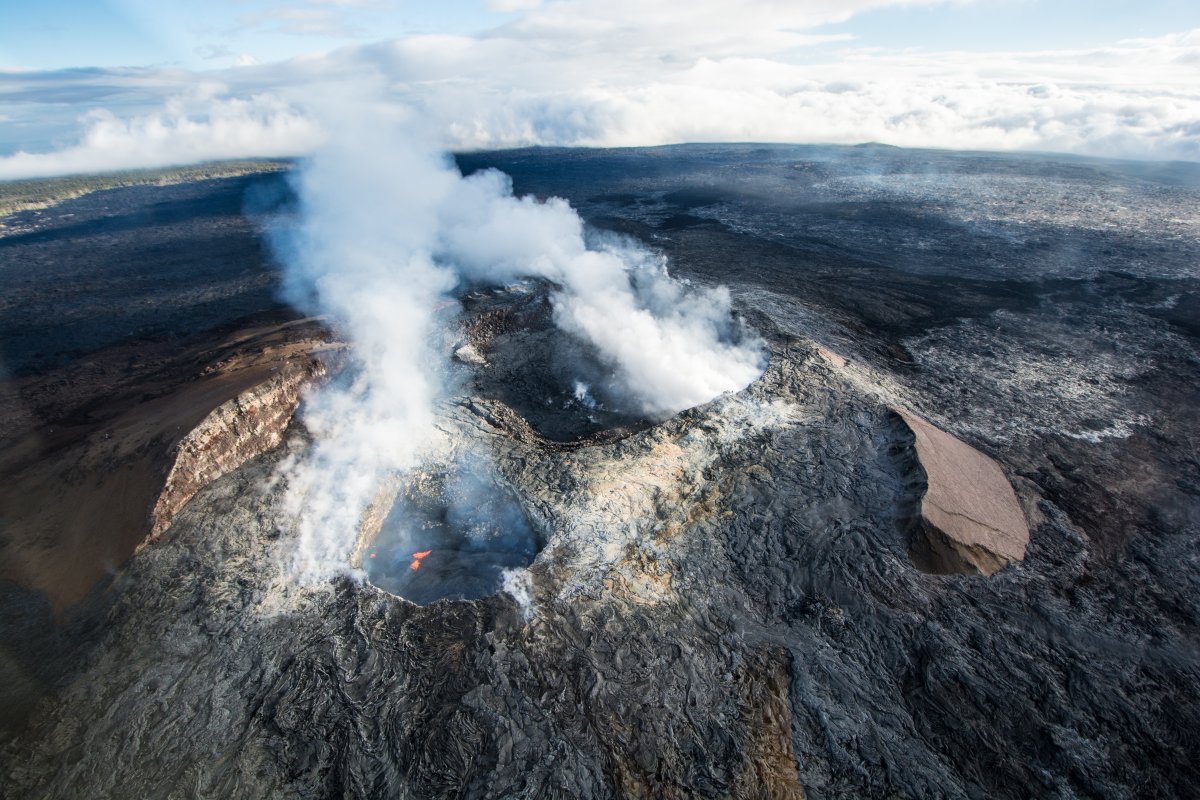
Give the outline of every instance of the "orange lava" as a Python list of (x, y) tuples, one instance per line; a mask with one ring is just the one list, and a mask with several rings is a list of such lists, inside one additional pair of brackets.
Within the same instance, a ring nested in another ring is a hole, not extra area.
[(421, 560), (430, 554), (433, 550), (426, 550), (424, 551), (415, 552), (412, 554), (414, 559), (410, 564), (410, 569), (416, 571), (420, 566)]

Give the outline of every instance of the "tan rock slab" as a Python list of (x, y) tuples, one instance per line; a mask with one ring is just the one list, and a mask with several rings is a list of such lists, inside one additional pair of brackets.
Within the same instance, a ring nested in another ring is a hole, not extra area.
[(921, 523), (910, 550), (910, 556), (918, 567), (928, 572), (990, 575), (1013, 561), (1023, 560), (1029, 539), (1028, 526), (1011, 484), (998, 464), (989, 457), (910, 411), (893, 408), (914, 435), (916, 456), (927, 477), (927, 488), (920, 504)]

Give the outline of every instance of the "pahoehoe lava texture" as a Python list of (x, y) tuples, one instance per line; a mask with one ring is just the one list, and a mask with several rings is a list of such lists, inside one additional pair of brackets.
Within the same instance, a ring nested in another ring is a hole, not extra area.
[[(767, 373), (745, 389), (660, 423), (577, 431), (523, 418), (518, 398), (499, 396), (493, 372), (515, 364), (481, 346), (460, 394), (439, 407), (439, 428), (459, 450), (483, 453), (545, 543), (528, 572), (529, 613), (508, 595), (417, 606), (350, 578), (298, 593), (279, 589), (279, 565), (295, 534), (275, 492), (263, 492), (279, 460), (310, 445), (302, 425), (293, 425), (282, 447), (213, 482), (177, 514), (171, 527), (55, 629), (64, 670), (5, 744), (3, 796), (598, 797), (1187, 797), (1200, 782), (1200, 539), (1196, 333), (1197, 173), (1109, 162), (849, 148), (682, 147), (640, 151), (526, 151), (463, 157), (464, 167), (501, 166), (522, 191), (568, 196), (591, 222), (663, 248), (680, 278), (724, 281), (769, 348)], [(1025, 558), (987, 577), (925, 574), (908, 559), (924, 478), (892, 405), (908, 408), (996, 460), (1013, 484), (1032, 533)], [(463, 313), (495, 311), (527, 301), (500, 297)]]

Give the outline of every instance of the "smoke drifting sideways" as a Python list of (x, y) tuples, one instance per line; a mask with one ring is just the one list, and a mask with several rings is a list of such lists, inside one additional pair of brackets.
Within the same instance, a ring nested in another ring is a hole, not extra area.
[(367, 124), (345, 125), (294, 176), (299, 206), (276, 223), (271, 242), (284, 268), (287, 299), (306, 312), (323, 315), (350, 344), (349, 364), (336, 378), (307, 394), (301, 415), (314, 440), (307, 452), (282, 464), (278, 476), (286, 481), (285, 507), (299, 525), (299, 545), (285, 569), (290, 579), (308, 585), (345, 571), (364, 515), (386, 478), (417, 468), (435, 440), (436, 401), (448, 390), (447, 313), (457, 286), (506, 285), (530, 277), (551, 282), (555, 326), (591, 345), (612, 376), (611, 385), (629, 410), (660, 419), (746, 386), (763, 371), (763, 344), (734, 323), (728, 290), (692, 287), (669, 276), (664, 260), (631, 242), (613, 238), (589, 243), (583, 222), (564, 200), (514, 196), (510, 178), (494, 170), (463, 177), (447, 154), (402, 121), (375, 118)]

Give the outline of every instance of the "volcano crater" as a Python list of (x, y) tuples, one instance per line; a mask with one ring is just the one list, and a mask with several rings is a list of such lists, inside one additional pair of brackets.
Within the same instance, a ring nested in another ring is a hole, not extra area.
[(594, 347), (555, 326), (553, 300), (554, 285), (546, 281), (530, 281), (499, 289), (470, 291), (462, 299), (465, 321), (455, 351), (456, 360), (465, 369), (465, 392), (484, 405), (504, 404), (537, 437), (555, 445), (580, 446), (618, 440), (662, 421), (640, 412), (616, 383), (611, 367), (604, 363)]

